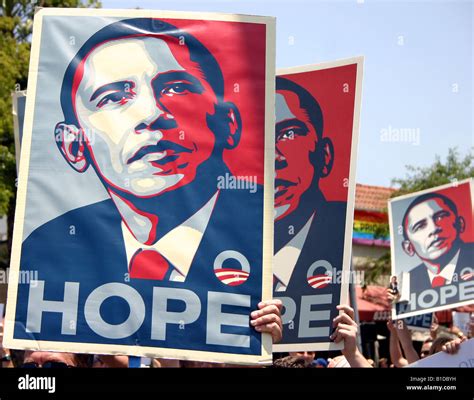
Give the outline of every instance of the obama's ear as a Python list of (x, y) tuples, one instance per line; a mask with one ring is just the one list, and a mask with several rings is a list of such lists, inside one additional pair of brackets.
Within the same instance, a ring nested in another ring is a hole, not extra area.
[(242, 122), (239, 110), (235, 104), (231, 102), (222, 102), (217, 105), (215, 114), (208, 116), (208, 125), (215, 133), (216, 137), (219, 137), (224, 149), (233, 149), (238, 146), (241, 137), (242, 127)]
[(458, 235), (464, 232), (465, 230), (465, 226), (466, 226), (464, 218), (462, 216), (458, 216), (456, 219), (455, 223), (454, 225), (458, 232)]
[(55, 140), (59, 150), (66, 161), (72, 168), (78, 172), (83, 172), (87, 170), (89, 163), (85, 154), (87, 150), (84, 141), (83, 132), (74, 125), (61, 122), (56, 125), (55, 130)]
[(239, 144), (241, 135), (242, 127), (242, 123), (240, 113), (237, 107), (233, 103), (227, 102), (223, 105), (228, 109), (226, 114), (228, 121), (228, 135), (226, 139), (225, 147), (228, 149), (233, 149)]
[(322, 178), (327, 177), (330, 173), (332, 169), (334, 161), (334, 147), (332, 142), (328, 137), (320, 139), (316, 143), (316, 150), (311, 157), (313, 161), (313, 165), (315, 166), (316, 173)]
[(334, 147), (332, 141), (328, 138), (324, 138), (322, 141), (323, 154), (324, 164), (323, 162), (322, 174), (321, 172), (322, 177), (325, 177), (329, 175), (332, 169), (334, 160)]
[(411, 257), (415, 255), (415, 251), (414, 247), (410, 241), (408, 240), (404, 240), (402, 243), (402, 247), (406, 254), (410, 256)]

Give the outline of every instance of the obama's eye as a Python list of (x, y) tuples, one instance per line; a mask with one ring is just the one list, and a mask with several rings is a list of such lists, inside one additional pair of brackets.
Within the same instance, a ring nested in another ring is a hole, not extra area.
[(191, 93), (199, 93), (200, 91), (196, 86), (189, 82), (179, 81), (181, 82), (172, 82), (167, 84), (161, 91), (161, 95), (171, 97), (177, 95), (185, 95)]
[(122, 106), (126, 104), (136, 96), (132, 89), (127, 91), (123, 91), (115, 92), (108, 94), (101, 98), (101, 99), (97, 104), (97, 108), (103, 108), (104, 106), (113, 105), (113, 104)]
[(418, 232), (420, 230), (424, 229), (427, 225), (427, 224), (426, 220), (422, 220), (414, 225), (412, 229), (412, 232)]
[(295, 137), (304, 135), (308, 132), (303, 129), (295, 126), (296, 127), (290, 127), (280, 130), (277, 137), (277, 141), (284, 141), (291, 140), (295, 139)]
[(446, 218), (450, 216), (450, 213), (446, 211), (443, 210), (435, 214), (433, 219), (435, 223), (442, 221), (445, 217)]
[(293, 129), (291, 129), (284, 132), (280, 135), (279, 139), (288, 139), (290, 140), (294, 138), (295, 134)]
[(120, 81), (118, 82), (114, 82), (108, 83), (102, 86), (95, 90), (91, 97), (89, 101), (93, 102), (98, 99), (98, 103), (96, 105), (97, 108), (107, 107), (111, 107), (115, 108), (115, 105), (121, 106), (126, 104), (136, 96), (134, 89), (135, 87), (135, 83), (131, 81)]

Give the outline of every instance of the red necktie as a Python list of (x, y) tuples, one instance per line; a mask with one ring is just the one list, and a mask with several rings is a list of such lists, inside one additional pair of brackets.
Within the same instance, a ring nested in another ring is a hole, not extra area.
[(130, 265), (130, 277), (136, 279), (140, 279), (163, 280), (167, 274), (170, 264), (161, 254), (153, 250), (138, 250), (132, 258)]
[(445, 285), (445, 283), (446, 279), (440, 276), (435, 276), (432, 281), (432, 287), (437, 287)]

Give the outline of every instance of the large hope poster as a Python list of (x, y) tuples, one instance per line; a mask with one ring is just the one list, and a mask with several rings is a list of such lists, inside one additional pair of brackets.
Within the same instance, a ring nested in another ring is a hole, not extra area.
[(275, 27), (273, 18), (230, 15), (149, 11), (41, 9), (35, 17), (20, 173), (4, 343), (6, 347), (111, 354), (126, 354), (238, 363), (271, 363), (271, 339), (253, 330), (248, 317), (262, 299), (271, 299), (271, 264), (273, 253), (273, 209), (274, 45)]

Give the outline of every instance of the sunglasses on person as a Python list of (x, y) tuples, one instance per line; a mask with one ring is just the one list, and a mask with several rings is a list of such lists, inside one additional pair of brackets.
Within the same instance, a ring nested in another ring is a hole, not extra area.
[(21, 365), (21, 368), (28, 368), (26, 369), (35, 368), (46, 368), (44, 369), (53, 368), (76, 368), (63, 362), (47, 361), (41, 365), (35, 362), (28, 362)]

